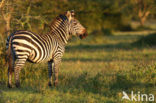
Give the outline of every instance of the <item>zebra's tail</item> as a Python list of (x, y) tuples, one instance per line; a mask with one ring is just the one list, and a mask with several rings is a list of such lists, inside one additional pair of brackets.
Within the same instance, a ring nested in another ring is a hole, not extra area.
[(12, 46), (11, 42), (12, 40), (12, 36), (11, 36), (9, 37), (8, 37), (6, 45), (6, 50), (7, 48), (6, 53), (6, 58), (5, 56), (6, 61), (6, 65), (10, 67), (8, 68), (12, 71), (11, 69), (13, 68), (13, 61), (12, 63), (13, 59), (12, 52), (12, 47), (10, 46)]

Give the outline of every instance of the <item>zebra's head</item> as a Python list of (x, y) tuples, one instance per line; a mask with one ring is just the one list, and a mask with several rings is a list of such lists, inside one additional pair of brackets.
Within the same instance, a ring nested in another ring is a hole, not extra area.
[(80, 37), (80, 39), (82, 39), (86, 37), (88, 35), (87, 32), (86, 28), (75, 18), (75, 14), (73, 10), (71, 11), (67, 11), (65, 14), (68, 19), (69, 25), (69, 31), (68, 29), (69, 33), (69, 34), (74, 35), (76, 35)]

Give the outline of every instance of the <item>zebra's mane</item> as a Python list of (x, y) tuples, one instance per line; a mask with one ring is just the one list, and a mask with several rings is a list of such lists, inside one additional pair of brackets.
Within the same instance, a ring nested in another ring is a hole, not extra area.
[(59, 21), (61, 21), (60, 24), (65, 21), (68, 20), (67, 16), (65, 14), (61, 14), (55, 18), (50, 25), (51, 30), (52, 29), (54, 29), (53, 26), (53, 25), (57, 25), (55, 24)]
[[(66, 32), (67, 28), (66, 30), (67, 25), (66, 25), (68, 20), (67, 16), (65, 14), (61, 14), (55, 18), (52, 22), (50, 26), (50, 35), (51, 35), (56, 38), (59, 39), (60, 39), (60, 41), (64, 42), (62, 43), (67, 43), (68, 38), (66, 35), (67, 30)], [(57, 32), (60, 31), (60, 33)]]

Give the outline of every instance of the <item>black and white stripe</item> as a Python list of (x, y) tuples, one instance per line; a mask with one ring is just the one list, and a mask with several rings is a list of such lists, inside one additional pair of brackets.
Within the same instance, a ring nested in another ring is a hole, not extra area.
[[(13, 70), (15, 73), (15, 77), (16, 85), (18, 88), (20, 84), (19, 79), (19, 74), (21, 69), (24, 65), (27, 60), (32, 62), (35, 63), (39, 63), (44, 61), (48, 62), (49, 77), (50, 81), (49, 80), (49, 85), (51, 85), (52, 74), (54, 71), (54, 81), (55, 85), (57, 84), (58, 80), (58, 67), (61, 61), (61, 59), (65, 50), (65, 44), (67, 44), (67, 42), (71, 35), (76, 35), (81, 37), (79, 38), (84, 38), (82, 37), (86, 36), (86, 29), (80, 24), (78, 20), (74, 18), (74, 12), (72, 11), (68, 11), (64, 14), (62, 14), (57, 17), (56, 18), (52, 23), (50, 27), (51, 29), (48, 34), (42, 35), (38, 35), (34, 33), (29, 31), (25, 31), (21, 30), (22, 31), (17, 31), (13, 33), (9, 36), (7, 40), (6, 47), (9, 52), (8, 53), (12, 59), (12, 63), (10, 60), (11, 65), (9, 65), (8, 72), (8, 86), (11, 87), (11, 75)], [(53, 67), (53, 71), (52, 69)]]

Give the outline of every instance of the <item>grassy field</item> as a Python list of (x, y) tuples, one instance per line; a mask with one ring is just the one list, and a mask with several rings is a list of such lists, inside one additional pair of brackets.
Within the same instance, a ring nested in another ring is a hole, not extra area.
[[(59, 72), (59, 85), (56, 89), (55, 87), (51, 88), (47, 86), (48, 82), (48, 71), (46, 63), (36, 64), (26, 63), (26, 65), (21, 72), (21, 81), (22, 87), (18, 89), (16, 88), (9, 89), (6, 87), (7, 81), (7, 69), (8, 68), (4, 67), (3, 50), (4, 43), (2, 39), (0, 45), (1, 52), (0, 53), (1, 57), (0, 64), (0, 103), (132, 103), (131, 101), (125, 100), (121, 101), (122, 95), (122, 91), (124, 91), (130, 95), (132, 90), (133, 91), (138, 94), (138, 91), (143, 94), (153, 94), (156, 96), (156, 47), (142, 47), (131, 45), (134, 42), (149, 33), (140, 32), (142, 33), (116, 33), (112, 36), (100, 36), (96, 37), (92, 35), (85, 39), (81, 41), (75, 38), (72, 39), (66, 48), (66, 51), (63, 57), (63, 60)], [(146, 103), (140, 101), (139, 103)]]

